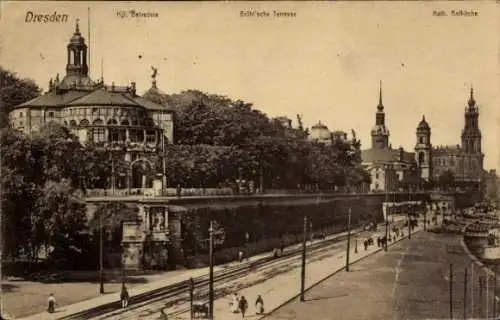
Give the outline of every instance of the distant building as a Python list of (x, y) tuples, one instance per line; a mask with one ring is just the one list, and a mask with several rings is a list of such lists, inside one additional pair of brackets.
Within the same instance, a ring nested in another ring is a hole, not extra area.
[(484, 155), (481, 150), (481, 133), (478, 122), (479, 112), (473, 93), (473, 89), (471, 87), (470, 95), (464, 115), (465, 121), (461, 136), (461, 145), (443, 146), (433, 147), (431, 141), (431, 129), (424, 116), (419, 124), (416, 132), (417, 142), (415, 148), (416, 156), (422, 179), (437, 181), (442, 173), (446, 171), (453, 172), (456, 184), (462, 187), (469, 187), (478, 188), (481, 183), (481, 178), (483, 170), (483, 163)]
[(394, 150), (389, 143), (389, 138), (390, 134), (385, 122), (385, 116), (384, 107), (382, 99), (382, 86), (380, 86), (379, 99), (375, 120), (375, 124), (371, 130), (372, 144), (371, 148), (367, 149), (361, 151), (362, 165), (370, 174), (371, 178), (370, 191), (393, 191), (401, 188), (403, 181), (413, 181), (417, 170), (414, 153), (405, 151), (402, 147)]
[[(174, 111), (163, 104), (151, 101), (159, 97), (155, 79), (156, 70), (153, 75), (152, 88), (145, 93), (151, 100), (137, 95), (135, 82), (127, 86), (105, 85), (102, 79), (96, 82), (90, 79), (87, 55), (87, 46), (77, 23), (76, 28), (67, 46), (67, 54), (66, 75), (59, 81), (59, 75), (50, 80), (48, 92), (41, 96), (14, 107), (9, 114), (10, 125), (14, 128), (28, 134), (39, 129), (46, 124), (55, 123), (65, 126), (77, 137), (81, 143), (91, 142), (101, 147), (123, 153), (124, 160), (131, 163), (131, 171), (126, 173), (117, 173), (112, 182), (112, 188), (125, 189), (151, 187), (152, 181), (155, 171), (154, 154), (161, 152), (166, 144), (173, 143)], [(144, 161), (149, 168), (147, 178), (144, 167)], [(133, 165), (140, 163), (143, 158), (142, 165)], [(152, 160), (146, 160), (150, 155)], [(107, 181), (106, 176), (102, 181)]]
[(330, 131), (327, 126), (323, 124), (322, 124), (320, 120), (319, 122), (311, 127), (309, 135), (309, 140), (313, 141), (330, 144), (332, 140), (332, 136)]
[(499, 184), (500, 182), (496, 170), (491, 170), (487, 171), (483, 171), (484, 191), (484, 197), (489, 200), (497, 200), (499, 197)]
[(280, 123), (286, 128), (292, 129), (292, 120), (284, 116), (279, 116), (281, 117), (274, 118), (274, 120)]
[(320, 120), (319, 122), (311, 127), (309, 135), (309, 140), (314, 141), (321, 143), (330, 144), (334, 141), (341, 141), (351, 143), (355, 140), (354, 131), (353, 132), (353, 136), (350, 140), (346, 132), (340, 130), (330, 131), (327, 126), (322, 124)]

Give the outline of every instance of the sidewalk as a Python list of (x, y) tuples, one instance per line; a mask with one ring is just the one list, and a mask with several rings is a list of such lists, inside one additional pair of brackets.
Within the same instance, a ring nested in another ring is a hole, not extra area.
[[(96, 307), (119, 301), (119, 292), (104, 294), (100, 296), (73, 304), (64, 306), (59, 306), (57, 312), (53, 314), (49, 314), (45, 311), (21, 318), (25, 320), (51, 320), (64, 318)], [(193, 269), (178, 271), (174, 277), (171, 273), (166, 273), (163, 279), (159, 280), (143, 285), (131, 288), (129, 290), (130, 297), (132, 297), (146, 293), (187, 280), (191, 277), (195, 278), (208, 275), (209, 270), (208, 266), (203, 268)], [(214, 268), (214, 273), (229, 268), (241, 265), (239, 261), (234, 261), (227, 264), (216, 266)], [(271, 252), (265, 252), (249, 258), (249, 262), (259, 260), (270, 256)], [(337, 234), (328, 236), (325, 240), (335, 239), (346, 235), (347, 231)], [(301, 247), (301, 243), (287, 247), (285, 251), (296, 249)], [(352, 233), (359, 231), (359, 229), (354, 229)], [(314, 244), (322, 241), (315, 240)], [(57, 291), (54, 292), (57, 300)], [(309, 242), (307, 246), (312, 245)]]
[[(277, 277), (271, 277), (265, 281), (251, 287), (243, 289), (237, 293), (241, 296), (242, 294), (247, 299), (249, 308), (246, 315), (254, 319), (262, 319), (266, 315), (255, 315), (255, 299), (259, 293), (264, 299), (265, 313), (268, 314), (283, 305), (296, 298), (300, 292), (300, 276), (301, 272), (300, 263), (295, 263), (293, 269), (286, 273)], [(307, 290), (334, 274), (345, 270), (345, 250), (340, 249), (332, 255), (324, 256), (320, 259), (316, 261), (307, 261), (306, 270), (305, 288)], [(234, 314), (229, 311), (230, 295), (214, 300), (214, 318), (227, 320), (242, 319), (241, 313)], [(375, 245), (370, 247), (366, 252), (362, 246), (358, 246), (358, 253), (354, 253), (354, 243), (351, 241), (350, 260), (350, 264), (383, 250)], [(172, 318), (180, 320), (190, 319), (189, 312)], [(408, 239), (408, 233), (405, 231), (405, 237), (400, 237), (396, 241), (390, 242), (388, 246), (403, 240)], [(374, 238), (385, 235), (385, 228), (373, 234)], [(423, 229), (420, 227), (414, 229), (413, 234)]]

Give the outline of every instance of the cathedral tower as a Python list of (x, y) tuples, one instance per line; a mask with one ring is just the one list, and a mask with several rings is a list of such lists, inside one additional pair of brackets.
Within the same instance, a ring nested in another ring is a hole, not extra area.
[(431, 141), (431, 129), (424, 116), (423, 116), (417, 128), (416, 133), (417, 140), (415, 148), (415, 159), (418, 165), (420, 173), (420, 178), (426, 181), (430, 180), (432, 172), (431, 171), (431, 152), (432, 148)]
[(376, 121), (375, 126), (371, 129), (372, 145), (372, 149), (385, 149), (389, 147), (389, 132), (385, 125), (385, 118), (384, 107), (382, 101), (382, 84), (380, 81), (379, 102), (377, 108), (376, 117)]
[(461, 135), (462, 149), (467, 153), (481, 153), (481, 133), (478, 122), (479, 112), (478, 108), (474, 99), (473, 90), (471, 86), (470, 93), (470, 99), (469, 97), (468, 105), (465, 109), (465, 115), (464, 113), (465, 123), (464, 128)]

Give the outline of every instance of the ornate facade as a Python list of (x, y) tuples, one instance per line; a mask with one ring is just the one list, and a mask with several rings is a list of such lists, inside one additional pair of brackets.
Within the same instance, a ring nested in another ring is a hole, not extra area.
[(474, 97), (473, 89), (471, 87), (470, 95), (464, 115), (465, 123), (461, 136), (461, 145), (443, 146), (433, 147), (431, 143), (431, 129), (424, 116), (418, 126), (416, 131), (417, 143), (415, 147), (416, 157), (420, 170), (422, 179), (437, 181), (444, 171), (450, 171), (454, 173), (455, 182), (459, 185), (478, 188), (481, 183), (481, 178), (483, 170), (483, 163), (484, 155), (481, 149), (481, 133), (478, 120), (479, 116), (479, 110)]
[(397, 149), (393, 149), (389, 142), (389, 138), (390, 134), (385, 122), (385, 116), (384, 107), (382, 99), (382, 87), (380, 84), (379, 99), (375, 119), (375, 124), (371, 131), (372, 143), (371, 149), (361, 150), (362, 166), (370, 173), (371, 179), (370, 190), (375, 192), (379, 191), (394, 191), (400, 188), (402, 181), (412, 179), (416, 173), (416, 165), (413, 153), (407, 152), (401, 147)]
[[(173, 143), (173, 133), (174, 113), (172, 109), (140, 96), (136, 93), (136, 86), (134, 82), (127, 86), (105, 85), (103, 79), (96, 82), (89, 78), (89, 67), (87, 61), (87, 46), (77, 23), (75, 30), (67, 46), (67, 55), (66, 74), (61, 81), (58, 74), (54, 80), (50, 79), (48, 92), (34, 99), (14, 107), (9, 114), (9, 120), (12, 127), (28, 134), (49, 123), (57, 123), (68, 127), (81, 143), (92, 142), (99, 146), (115, 150), (124, 151), (124, 160), (133, 163), (138, 163), (143, 158), (147, 166), (156, 166), (146, 158), (148, 154), (161, 154), (166, 144)], [(121, 182), (119, 178), (115, 187), (122, 188), (144, 188), (146, 183), (144, 177)], [(147, 93), (146, 97), (157, 92), (155, 77), (157, 71), (154, 70), (152, 87)], [(154, 172), (154, 167), (149, 169)]]

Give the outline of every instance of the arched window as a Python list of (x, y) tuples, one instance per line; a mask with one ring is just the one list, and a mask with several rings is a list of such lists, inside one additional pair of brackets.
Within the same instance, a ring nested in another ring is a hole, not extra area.
[(75, 127), (77, 124), (75, 120), (71, 120), (69, 123), (70, 128), (71, 127)]
[(117, 121), (114, 119), (109, 119), (107, 123), (109, 125), (117, 125)]
[(418, 161), (420, 166), (421, 165), (425, 162), (425, 153), (421, 151), (420, 153), (419, 151)]
[(93, 121), (93, 125), (102, 125), (105, 123), (100, 119), (99, 118)]
[(421, 135), (419, 138), (419, 143), (422, 144), (424, 143), (424, 139)]
[(134, 125), (138, 125), (138, 122), (136, 117), (132, 117), (131, 120), (131, 124)]
[(130, 125), (129, 124), (129, 123), (128, 119), (125, 119), (121, 121), (121, 125), (126, 126)]
[(80, 126), (88, 126), (90, 124), (88, 120), (86, 119), (82, 119), (80, 122)]

